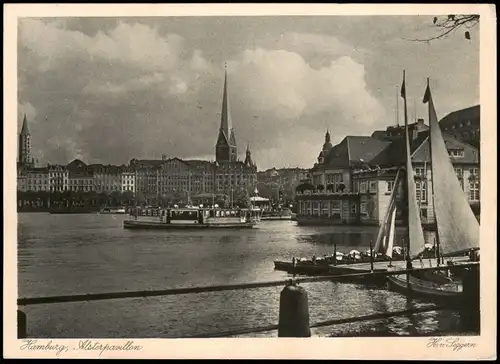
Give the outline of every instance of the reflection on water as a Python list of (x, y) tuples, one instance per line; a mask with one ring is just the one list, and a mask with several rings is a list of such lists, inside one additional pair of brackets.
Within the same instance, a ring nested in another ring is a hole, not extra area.
[[(240, 283), (287, 279), (287, 273), (274, 270), (273, 260), (333, 253), (333, 243), (341, 251), (369, 249), (369, 239), (376, 239), (376, 228), (322, 227), (299, 227), (292, 221), (265, 221), (255, 229), (207, 231), (129, 231), (122, 228), (123, 215), (75, 215), (19, 214), (18, 238), (19, 296), (24, 297), (125, 291)], [(228, 330), (277, 324), (278, 320), (279, 296), (282, 287), (149, 298), (31, 306), (25, 307), (29, 322), (29, 335), (36, 337), (118, 337), (181, 337)], [(378, 287), (347, 283), (321, 282), (303, 284), (308, 296), (311, 323), (407, 308), (409, 303), (405, 297)], [(312, 330), (314, 336), (390, 335), (414, 335), (429, 332), (452, 330), (458, 319), (449, 312), (432, 312), (402, 317), (317, 328)], [(249, 337), (276, 337), (276, 331), (244, 336)], [(410, 301), (417, 307), (426, 302)]]

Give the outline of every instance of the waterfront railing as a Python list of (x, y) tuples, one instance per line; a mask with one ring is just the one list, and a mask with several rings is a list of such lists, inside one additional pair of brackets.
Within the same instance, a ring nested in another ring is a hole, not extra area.
[[(359, 273), (314, 276), (310, 277), (295, 277), (285, 280), (281, 280), (224, 285), (220, 285), (135, 291), (113, 292), (89, 294), (18, 298), (17, 305), (21, 306), (120, 299), (153, 297), (239, 290), (281, 286), (285, 285), (280, 297), (279, 323), (275, 325), (198, 335), (192, 337), (225, 337), (278, 330), (278, 336), (285, 337), (299, 337), (310, 336), (310, 329), (320, 327), (371, 320), (383, 319), (392, 317), (432, 311), (460, 308), (468, 327), (477, 327), (479, 318), (479, 290), (473, 288), (478, 288), (480, 282), (464, 285), (464, 299), (442, 305), (432, 304), (422, 307), (390, 312), (384, 312), (348, 318), (330, 320), (309, 324), (309, 312), (306, 291), (298, 284), (330, 281), (334, 282), (353, 281), (351, 280), (382, 278), (394, 275), (404, 275), (417, 272), (449, 269), (449, 267), (433, 267), (417, 268), (388, 271), (374, 271)], [(27, 316), (22, 310), (18, 309), (18, 338), (27, 337)], [(478, 280), (479, 262), (463, 263), (456, 267), (465, 268), (466, 275), (475, 274), (473, 279)]]

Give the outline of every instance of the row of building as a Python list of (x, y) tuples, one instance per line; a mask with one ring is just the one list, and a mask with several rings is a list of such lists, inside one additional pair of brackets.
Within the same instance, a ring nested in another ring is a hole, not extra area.
[[(298, 206), (298, 214), (304, 224), (310, 222), (315, 224), (319, 221), (345, 223), (359, 222), (369, 224), (377, 224), (382, 219), (388, 205), (397, 171), (405, 163), (404, 126), (390, 126), (383, 130), (376, 131), (370, 136), (346, 136), (339, 144), (332, 146), (329, 133), (326, 133), (324, 144), (314, 165), (310, 171), (310, 180), (298, 186), (296, 199)], [(479, 130), (479, 106), (451, 113), (440, 121), (446, 146), (457, 176), (474, 212), (479, 216), (480, 188), (480, 158), (478, 146)], [(434, 219), (432, 194), (430, 149), (428, 135), (428, 128), (423, 119), (419, 119), (409, 126), (410, 149), (422, 222), (432, 224)], [(402, 187), (400, 183), (396, 192), (396, 197), (402, 204)], [(398, 210), (397, 221), (402, 219), (403, 204)]]
[(186, 160), (175, 157), (167, 158), (164, 154), (160, 159), (150, 160), (132, 159), (129, 164), (120, 166), (97, 164), (87, 164), (77, 159), (66, 165), (55, 165), (51, 164), (41, 167), (36, 166), (31, 154), (31, 135), (25, 115), (19, 139), (19, 155), (17, 179), (17, 190), (23, 192), (63, 192), (67, 191), (107, 193), (120, 192), (142, 193), (151, 198), (169, 193), (190, 195), (203, 193), (224, 194), (228, 195), (234, 191), (242, 189), (254, 190), (257, 182), (257, 167), (252, 158), (249, 146), (247, 146), (244, 161), (238, 160), (237, 146), (229, 106), (226, 71), (224, 83), (221, 118), (215, 149), (215, 161), (197, 160)]

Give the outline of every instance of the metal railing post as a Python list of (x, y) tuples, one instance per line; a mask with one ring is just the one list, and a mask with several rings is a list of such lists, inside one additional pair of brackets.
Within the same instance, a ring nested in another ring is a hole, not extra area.
[(27, 316), (23, 311), (19, 310), (17, 310), (17, 333), (18, 339), (25, 338), (27, 337)]

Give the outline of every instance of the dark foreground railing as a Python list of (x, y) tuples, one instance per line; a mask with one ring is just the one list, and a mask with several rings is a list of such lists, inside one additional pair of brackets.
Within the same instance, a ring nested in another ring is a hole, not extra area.
[[(442, 267), (416, 268), (405, 270), (343, 274), (296, 278), (284, 280), (226, 285), (222, 285), (152, 290), (121, 292), (113, 292), (93, 294), (20, 298), (16, 301), (19, 306), (118, 299), (152, 297), (209, 292), (216, 292), (232, 290), (252, 289), (285, 285), (280, 297), (279, 324), (261, 327), (198, 335), (192, 337), (224, 337), (278, 330), (278, 337), (310, 337), (310, 328), (362, 321), (382, 319), (391, 317), (423, 312), (459, 308), (464, 329), (471, 330), (478, 330), (479, 322), (479, 262), (470, 262), (451, 267)], [(363, 279), (374, 280), (392, 275), (400, 275), (413, 272), (443, 270), (450, 268), (465, 268), (463, 299), (455, 303), (444, 305), (435, 305), (392, 312), (379, 313), (363, 316), (341, 319), (330, 320), (309, 325), (309, 315), (307, 293), (298, 283), (307, 283), (329, 281), (349, 281)], [(18, 309), (18, 338), (23, 338), (27, 336), (27, 315), (22, 311)]]

